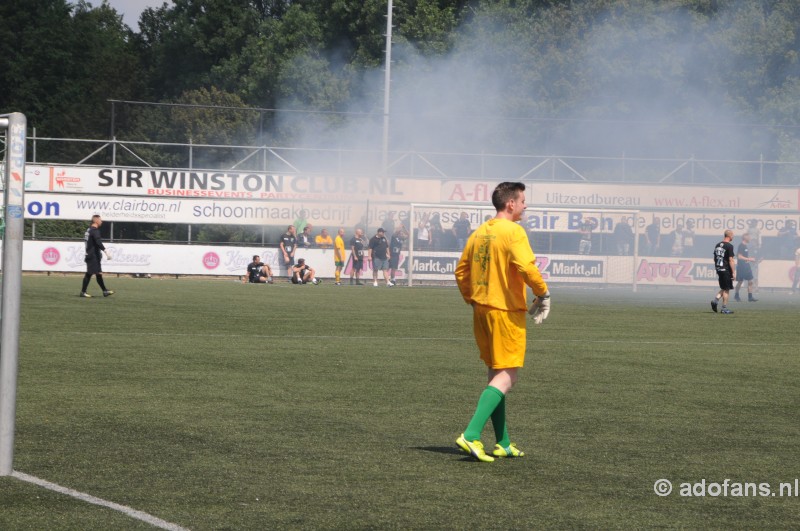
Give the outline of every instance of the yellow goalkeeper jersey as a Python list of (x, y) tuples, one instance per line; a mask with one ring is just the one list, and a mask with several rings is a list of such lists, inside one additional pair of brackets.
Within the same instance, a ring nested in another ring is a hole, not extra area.
[(335, 239), (334, 250), (335, 250), (334, 255), (334, 260), (345, 261), (345, 246), (343, 238), (341, 236), (337, 235)]
[(509, 220), (494, 218), (482, 224), (469, 238), (455, 272), (457, 284), (465, 301), (508, 311), (527, 311), (526, 290), (524, 285), (530, 286), (536, 295), (542, 295), (547, 292), (548, 288), (538, 268), (525, 231), (521, 226)]

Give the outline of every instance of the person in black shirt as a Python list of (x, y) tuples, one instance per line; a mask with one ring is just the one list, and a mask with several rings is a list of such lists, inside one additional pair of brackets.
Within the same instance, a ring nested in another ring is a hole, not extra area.
[(660, 221), (658, 217), (653, 217), (653, 222), (645, 228), (645, 246), (644, 253), (653, 256), (658, 254), (661, 241), (660, 234)]
[(457, 250), (462, 252), (472, 231), (469, 219), (469, 216), (467, 212), (462, 212), (459, 219), (454, 222), (452, 231), (456, 239)]
[(322, 281), (315, 278), (315, 270), (305, 263), (305, 258), (299, 258), (297, 265), (292, 267), (292, 284), (304, 284), (309, 283), (316, 285)]
[(390, 242), (390, 255), (389, 259), (390, 279), (390, 286), (392, 287), (396, 285), (395, 277), (400, 265), (400, 257), (405, 241), (408, 237), (408, 232), (402, 224), (399, 227), (392, 236)]
[(261, 262), (259, 255), (254, 255), (253, 260), (247, 267), (247, 276), (245, 282), (254, 283), (273, 283), (272, 272), (270, 266)]
[(291, 276), (291, 269), (294, 264), (294, 258), (297, 246), (296, 231), (295, 227), (293, 225), (289, 225), (285, 234), (281, 238), (279, 245), (282, 253), (283, 261), (289, 275)]
[(312, 233), (311, 235), (312, 226), (310, 223), (303, 228), (298, 240), (298, 245), (303, 247), (307, 249), (310, 248), (313, 242)]
[(111, 261), (111, 257), (106, 250), (103, 244), (99, 228), (102, 224), (101, 216), (95, 214), (92, 218), (90, 227), (86, 231), (84, 236), (85, 244), (85, 262), (87, 266), (87, 271), (84, 277), (80, 297), (87, 298), (93, 297), (87, 293), (87, 289), (92, 276), (94, 275), (99, 286), (101, 287), (104, 298), (114, 294), (114, 291), (108, 290), (104, 283), (102, 275), (101, 258), (102, 260), (101, 252), (104, 253), (107, 259)]
[(631, 226), (629, 223), (628, 218), (624, 218), (617, 223), (616, 223), (613, 234), (616, 242), (617, 254), (621, 256), (625, 255), (629, 255), (633, 246), (634, 238), (634, 234)]
[(736, 271), (737, 283), (735, 289), (735, 301), (741, 302), (739, 291), (744, 280), (748, 283), (747, 289), (749, 302), (757, 302), (753, 295), (754, 281), (754, 276), (751, 267), (751, 263), (755, 262), (756, 258), (749, 256), (749, 250), (748, 246), (750, 241), (750, 234), (746, 233), (742, 236), (742, 240), (737, 249), (737, 266)]
[(779, 245), (780, 254), (779, 259), (791, 259), (793, 256), (794, 247), (797, 236), (797, 223), (793, 220), (787, 220), (782, 228), (780, 228), (777, 235), (777, 241)]
[(355, 274), (356, 285), (364, 285), (361, 281), (361, 277), (363, 265), (364, 245), (363, 234), (363, 230), (359, 228), (356, 228), (354, 237), (350, 240), (351, 254), (351, 263), (352, 267), (350, 275), (350, 284), (354, 284), (354, 276)]
[(733, 312), (727, 308), (727, 304), (729, 296), (729, 292), (733, 287), (733, 283), (735, 276), (734, 250), (731, 242), (734, 236), (733, 230), (726, 230), (722, 241), (717, 244), (714, 249), (714, 262), (719, 282), (720, 290), (711, 302), (712, 311), (717, 312), (719, 300), (722, 299), (722, 306), (721, 313), (726, 314), (732, 314)]
[(389, 250), (389, 242), (385, 235), (385, 229), (379, 228), (375, 236), (370, 239), (368, 247), (372, 264), (373, 274), (373, 286), (378, 287), (378, 271), (382, 270), (387, 287), (391, 287), (388, 270)]

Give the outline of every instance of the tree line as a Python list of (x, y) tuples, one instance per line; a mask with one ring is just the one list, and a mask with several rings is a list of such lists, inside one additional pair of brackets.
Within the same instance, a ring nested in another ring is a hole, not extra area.
[[(398, 0), (394, 2), (394, 65), (397, 101), (429, 112), (448, 102), (452, 114), (491, 110), (491, 116), (509, 118), (501, 127), (481, 120), (498, 146), (524, 134), (530, 140), (517, 146), (527, 152), (577, 133), (568, 120), (620, 124), (620, 131), (647, 120), (692, 124), (693, 141), (702, 146), (711, 122), (724, 141), (727, 129), (748, 127), (749, 147), (774, 160), (797, 160), (800, 4), (791, 0), (667, 0), (660, 2), (641, 0)], [(0, 112), (23, 111), (42, 137), (106, 138), (110, 132), (110, 99), (274, 109), (280, 107), (312, 111), (381, 113), (386, 0), (177, 0), (143, 11), (136, 28), (127, 27), (119, 14), (104, 1), (98, 7), (84, 0), (5, 0), (0, 6)], [(246, 114), (232, 112), (209, 119), (216, 127), (203, 125), (199, 111), (170, 114), (168, 121), (151, 109), (121, 109), (116, 132), (130, 139), (224, 143), (261, 134), (268, 143), (287, 145), (299, 139), (296, 122), (283, 129), (275, 115), (260, 116), (261, 124)], [(440, 98), (412, 99), (436, 69), (460, 83), (426, 86), (448, 90)], [(346, 118), (331, 114), (325, 125), (334, 129)], [(590, 138), (603, 149), (606, 134)], [(517, 129), (509, 120), (527, 118)]]

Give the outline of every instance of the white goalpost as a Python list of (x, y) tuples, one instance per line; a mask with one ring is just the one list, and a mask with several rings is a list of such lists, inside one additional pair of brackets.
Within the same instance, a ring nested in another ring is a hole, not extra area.
[(24, 231), (24, 191), (27, 123), (24, 115), (20, 113), (0, 115), (0, 130), (6, 129), (6, 160), (3, 187), (5, 226), (3, 237), (1, 314), (0, 339), (0, 476), (9, 476), (13, 471), (13, 459), (18, 361), (22, 263), (22, 250)]
[[(636, 265), (639, 253), (639, 235), (644, 222), (638, 210), (546, 208), (528, 207), (520, 223), (526, 230), (540, 269), (548, 282), (579, 284), (589, 286), (625, 285), (636, 292), (637, 284)], [(410, 207), (408, 256), (407, 260), (408, 286), (418, 283), (447, 284), (454, 282), (454, 271), (461, 254), (464, 233), (458, 234), (460, 228), (456, 222), (461, 219), (468, 220), (470, 231), (474, 231), (484, 221), (495, 216), (495, 208), (485, 203), (436, 204), (431, 203), (413, 203)]]

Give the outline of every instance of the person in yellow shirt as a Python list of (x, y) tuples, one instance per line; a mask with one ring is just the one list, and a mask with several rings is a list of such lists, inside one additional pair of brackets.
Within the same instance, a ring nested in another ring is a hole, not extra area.
[[(536, 264), (536, 260), (524, 228), (516, 223), (521, 219), (526, 207), (525, 183), (503, 182), (496, 187), (492, 195), (492, 202), (497, 211), (496, 216), (485, 222), (469, 237), (455, 272), (456, 281), (464, 300), (473, 307), (473, 322), (474, 334), (481, 358), (488, 367), (488, 384), (482, 393), (472, 419), (464, 432), (456, 441), (457, 446), (481, 462), (492, 462), (494, 458), (486, 453), (480, 439), (484, 426), (491, 417), (497, 442), (492, 453), (496, 457), (521, 457), (525, 454), (510, 441), (506, 425), (505, 398), (517, 379), (517, 372), (524, 364), (526, 345), (526, 310), (534, 315), (534, 320), (538, 325), (549, 313), (550, 304), (548, 288)], [(528, 311), (526, 298), (526, 285), (531, 287), (536, 297)]]
[(320, 234), (315, 237), (315, 243), (317, 247), (324, 249), (330, 248), (333, 244), (333, 240), (328, 232), (326, 228), (323, 228)]
[(334, 252), (335, 274), (335, 285), (341, 285), (341, 272), (345, 264), (345, 245), (343, 237), (345, 233), (344, 228), (339, 227), (334, 243)]

